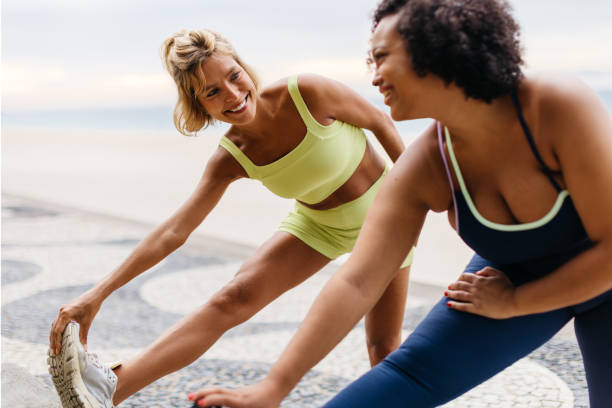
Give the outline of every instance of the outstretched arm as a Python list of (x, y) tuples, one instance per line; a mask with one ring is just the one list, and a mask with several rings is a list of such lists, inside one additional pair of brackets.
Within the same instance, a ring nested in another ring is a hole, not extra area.
[[(189, 396), (201, 406), (223, 405), (237, 408), (276, 407), (298, 382), (303, 375), (329, 353), (366, 313), (372, 308), (394, 276), (400, 265), (418, 237), (430, 204), (431, 189), (436, 185), (424, 170), (430, 163), (424, 159), (421, 143), (416, 143), (404, 152), (383, 183), (369, 212), (352, 254), (348, 261), (336, 273), (320, 293), (297, 332), (268, 375), (261, 383), (238, 390), (217, 389), (201, 390)], [(444, 186), (448, 204), (448, 187)]]
[(80, 326), (80, 340), (86, 347), (88, 330), (103, 301), (113, 292), (159, 262), (183, 244), (191, 233), (204, 219), (217, 204), (229, 184), (241, 176), (244, 172), (238, 163), (223, 149), (219, 148), (212, 156), (196, 189), (184, 204), (167, 220), (156, 228), (142, 241), (138, 245), (121, 265), (91, 289), (61, 308), (57, 317), (53, 323), (50, 334), (50, 349), (55, 353), (60, 353), (62, 333), (66, 325), (71, 321), (76, 321)]
[(371, 130), (394, 163), (406, 148), (390, 117), (381, 110), (375, 107), (364, 98), (347, 86), (337, 81), (314, 75), (300, 75), (299, 80), (300, 90), (307, 95), (308, 100), (312, 101), (312, 108), (326, 112), (327, 116), (351, 124), (360, 128)]

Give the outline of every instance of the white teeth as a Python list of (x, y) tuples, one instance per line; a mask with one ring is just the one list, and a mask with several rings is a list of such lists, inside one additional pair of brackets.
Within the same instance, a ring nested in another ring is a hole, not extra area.
[(230, 109), (231, 112), (235, 112), (241, 110), (246, 104), (246, 98), (245, 98), (240, 105), (233, 109)]

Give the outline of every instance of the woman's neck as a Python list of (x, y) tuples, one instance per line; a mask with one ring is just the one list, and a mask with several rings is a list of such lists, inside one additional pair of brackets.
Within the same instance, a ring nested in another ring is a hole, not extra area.
[(252, 140), (261, 139), (265, 139), (275, 129), (276, 122), (275, 113), (277, 109), (275, 109), (274, 102), (267, 98), (265, 94), (261, 93), (256, 96), (255, 107), (256, 108), (255, 115), (252, 121), (232, 127), (246, 137)]
[(438, 99), (444, 103), (438, 103), (433, 111), (431, 116), (447, 127), (453, 136), (453, 140), (462, 143), (480, 143), (486, 140), (490, 140), (491, 135), (510, 130), (518, 123), (515, 110), (510, 95), (506, 95), (496, 98), (489, 104), (483, 101), (472, 98), (466, 99), (462, 90), (451, 84)]
[(270, 107), (265, 98), (260, 93), (253, 98), (256, 98), (255, 102), (256, 110), (254, 118), (250, 122), (243, 124), (235, 125), (231, 126), (238, 132), (249, 139), (260, 139), (265, 138), (266, 133), (269, 131), (270, 125), (273, 121), (272, 112)]

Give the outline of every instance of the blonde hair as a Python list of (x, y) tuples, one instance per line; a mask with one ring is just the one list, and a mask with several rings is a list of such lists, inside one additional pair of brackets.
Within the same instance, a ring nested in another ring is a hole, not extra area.
[(188, 30), (184, 29), (172, 35), (163, 42), (161, 50), (164, 65), (173, 79), (178, 89), (178, 100), (175, 107), (173, 117), (175, 126), (179, 132), (187, 136), (195, 135), (197, 131), (205, 128), (215, 121), (198, 100), (197, 96), (206, 88), (206, 81), (201, 64), (214, 53), (231, 56), (242, 67), (252, 80), (257, 91), (259, 90), (258, 80), (252, 69), (245, 64), (240, 58), (229, 41), (220, 34), (211, 30), (204, 29), (196, 30)]

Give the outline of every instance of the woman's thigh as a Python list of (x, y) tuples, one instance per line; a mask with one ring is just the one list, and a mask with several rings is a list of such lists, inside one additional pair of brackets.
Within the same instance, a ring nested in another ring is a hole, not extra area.
[(219, 292), (222, 299), (229, 299), (233, 303), (245, 305), (254, 312), (258, 310), (288, 290), (298, 285), (332, 261), (296, 237), (286, 232), (278, 231), (255, 251), (242, 265), (232, 280)]
[[(325, 406), (331, 408), (351, 406), (355, 408), (376, 406), (399, 407), (409, 406), (420, 407), (436, 406), (453, 399), (496, 374), (550, 339), (572, 317), (569, 309), (508, 319), (491, 319), (449, 309), (446, 305), (447, 299), (442, 298), (401, 346), (381, 363), (351, 385)], [(466, 271), (473, 272), (480, 269), (486, 261), (473, 259)]]

